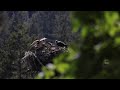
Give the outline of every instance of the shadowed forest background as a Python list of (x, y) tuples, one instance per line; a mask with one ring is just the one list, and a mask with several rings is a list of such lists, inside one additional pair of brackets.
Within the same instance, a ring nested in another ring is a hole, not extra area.
[[(23, 73), (24, 69), (23, 70), (23, 65), (20, 63), (22, 58), (30, 45), (35, 39), (39, 39), (44, 37), (48, 38), (52, 40), (59, 40), (64, 42), (68, 44), (68, 52), (63, 53), (53, 59), (53, 63), (42, 67), (42, 71), (37, 74), (34, 78), (35, 79), (120, 79), (120, 64), (119, 66), (120, 58), (120, 13), (117, 11), (0, 11), (0, 78), (3, 79), (22, 79), (21, 77), (27, 78), (27, 79), (31, 78), (30, 73), (27, 73), (27, 77), (25, 77), (26, 73)], [(60, 74), (59, 75), (55, 75), (56, 71)], [(27, 67), (27, 63), (26, 66), (24, 67)]]

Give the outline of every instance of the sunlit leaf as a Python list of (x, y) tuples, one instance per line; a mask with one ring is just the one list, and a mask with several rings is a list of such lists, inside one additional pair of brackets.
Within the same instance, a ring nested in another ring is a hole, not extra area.
[(49, 71), (45, 72), (45, 79), (50, 79), (53, 75), (54, 77), (55, 72), (53, 71)]
[(66, 72), (69, 67), (70, 66), (66, 63), (61, 63), (59, 64), (58, 64), (56, 68), (58, 72), (59, 71), (61, 73), (65, 73), (65, 70)]
[(80, 27), (80, 23), (78, 19), (76, 18), (75, 18), (71, 20), (73, 21), (72, 22), (73, 30), (71, 31), (76, 32), (78, 31)]
[(69, 57), (68, 55), (67, 60), (73, 60), (77, 54), (77, 53), (74, 49), (70, 48), (68, 49), (69, 51)]
[(105, 17), (106, 21), (109, 25), (113, 25), (115, 22), (119, 20), (119, 14), (116, 12), (105, 12)]
[(109, 32), (109, 33), (111, 37), (115, 36), (115, 35), (117, 31), (118, 30), (114, 27), (111, 27), (110, 31)]
[(59, 57), (54, 58), (53, 62), (54, 60), (54, 64), (58, 64), (60, 62), (64, 60), (65, 56), (65, 54), (62, 54), (58, 56)]
[(120, 45), (120, 37), (116, 37), (118, 38), (115, 38), (115, 43), (116, 45)]
[(88, 32), (88, 28), (86, 27), (84, 27), (81, 32), (81, 36), (84, 38), (87, 36)]

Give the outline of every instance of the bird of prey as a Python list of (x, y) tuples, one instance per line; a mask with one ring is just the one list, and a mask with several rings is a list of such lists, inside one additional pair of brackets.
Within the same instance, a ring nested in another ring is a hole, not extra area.
[(46, 43), (46, 39), (48, 38), (43, 37), (45, 38), (40, 39), (40, 42), (45, 45)]

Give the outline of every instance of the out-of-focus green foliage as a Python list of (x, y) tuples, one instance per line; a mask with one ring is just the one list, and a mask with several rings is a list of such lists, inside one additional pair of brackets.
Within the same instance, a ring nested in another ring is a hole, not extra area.
[[(79, 11), (75, 12), (72, 12), (72, 15), (71, 20), (73, 28), (73, 32), (77, 32), (79, 35), (78, 40), (74, 41), (71, 45), (68, 50), (70, 52), (65, 53), (54, 59), (54, 65), (53, 63), (54, 69), (52, 69), (52, 70), (48, 68), (46, 72), (46, 70), (43, 70), (44, 76), (43, 74), (44, 78), (61, 79), (75, 79), (79, 78), (80, 79), (120, 79), (120, 34), (120, 15), (118, 11)], [(55, 71), (56, 71), (60, 74), (56, 76), (55, 76)], [(40, 75), (39, 75), (35, 78), (39, 79), (40, 77)]]

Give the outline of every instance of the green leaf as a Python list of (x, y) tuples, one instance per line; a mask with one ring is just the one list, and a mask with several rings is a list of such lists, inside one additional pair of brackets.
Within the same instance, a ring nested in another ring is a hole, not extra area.
[(69, 67), (69, 64), (65, 63), (61, 63), (56, 66), (57, 71), (59, 71), (61, 73), (65, 73), (65, 71), (67, 71)]
[(67, 49), (69, 50), (69, 54), (67, 58), (67, 60), (71, 61), (72, 60), (75, 58), (78, 53), (79, 52), (77, 52), (72, 48)]
[(117, 29), (115, 27), (111, 27), (110, 32), (109, 30), (109, 35), (112, 37), (114, 37), (117, 32)]
[(62, 54), (57, 57), (53, 59), (54, 63), (54, 64), (58, 64), (64, 60), (65, 58), (65, 54)]
[(45, 74), (45, 79), (49, 79), (56, 74), (55, 73), (55, 72), (50, 70), (48, 71), (46, 71)]
[(82, 39), (83, 38), (85, 38), (87, 36), (88, 32), (88, 31), (87, 27), (84, 27), (81, 32)]
[(72, 22), (73, 30), (71, 31), (76, 32), (78, 31), (80, 27), (80, 23), (78, 19), (74, 18), (73, 20), (72, 18)]
[(117, 12), (105, 12), (105, 17), (106, 21), (109, 25), (113, 25), (115, 22), (119, 20), (119, 13)]
[(120, 45), (120, 37), (116, 37), (118, 38), (115, 38), (115, 43), (116, 45)]

